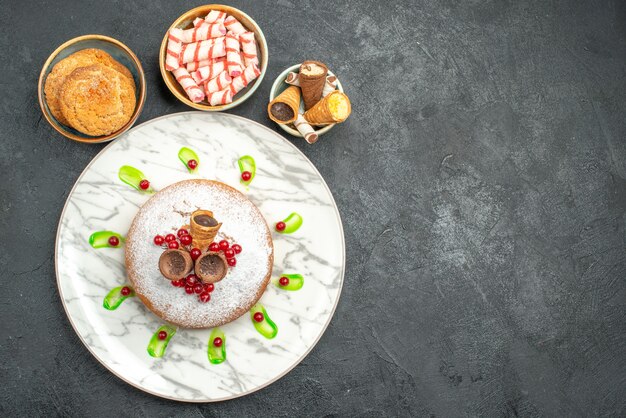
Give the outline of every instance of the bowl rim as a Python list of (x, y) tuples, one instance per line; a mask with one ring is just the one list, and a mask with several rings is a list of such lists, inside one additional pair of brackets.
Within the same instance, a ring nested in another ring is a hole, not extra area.
[[(189, 10), (178, 17), (169, 27), (165, 33), (159, 51), (159, 66), (162, 78), (165, 84), (172, 94), (180, 101), (188, 106), (199, 110), (208, 111), (221, 111), (231, 109), (245, 102), (259, 87), (265, 75), (268, 65), (268, 55), (269, 57), (267, 42), (264, 34), (257, 22), (244, 12), (237, 8), (231, 6), (220, 4), (209, 4), (199, 6)], [(251, 22), (254, 30), (258, 33), (259, 37), (257, 41), (263, 44), (263, 48), (261, 48), (261, 64), (260, 69), (261, 73), (253, 85), (246, 93), (229, 104), (212, 106), (205, 104), (192, 102), (186, 95), (182, 94), (170, 85), (167, 76), (170, 72), (165, 69), (165, 59), (167, 48), (168, 35), (170, 30), (179, 26), (181, 22), (196, 14), (207, 13), (211, 10), (222, 10), (228, 13), (235, 11), (242, 15)]]
[[(276, 96), (276, 92), (280, 84), (284, 82), (289, 72), (297, 72), (302, 63), (296, 64), (289, 67), (279, 74), (270, 88), (269, 97), (270, 103)], [(286, 124), (276, 124), (286, 132), (295, 137), (304, 137), (298, 130), (292, 128)], [(319, 129), (315, 129), (315, 133), (319, 136), (324, 134), (331, 130), (336, 124), (335, 122), (334, 124), (330, 124)], [(337, 78), (337, 90), (343, 93), (344, 92), (343, 87), (338, 77)], [(329, 68), (328, 75), (335, 75)]]
[[(42, 113), (47, 121), (57, 132), (66, 137), (75, 141), (85, 143), (101, 143), (110, 141), (122, 134), (132, 127), (141, 113), (145, 102), (146, 94), (146, 84), (144, 71), (140, 61), (134, 52), (123, 43), (118, 40), (105, 35), (95, 34), (88, 34), (73, 38), (65, 42), (55, 49), (49, 56), (45, 62), (40, 73), (38, 84), (38, 100)], [(138, 70), (139, 80), (139, 86), (135, 87), (139, 89), (139, 97), (132, 115), (128, 122), (119, 130), (105, 136), (93, 137), (93, 139), (83, 137), (72, 133), (60, 127), (61, 124), (52, 115), (46, 108), (43, 85), (46, 78), (46, 72), (50, 65), (57, 55), (71, 45), (87, 40), (100, 40), (114, 44), (128, 54)]]

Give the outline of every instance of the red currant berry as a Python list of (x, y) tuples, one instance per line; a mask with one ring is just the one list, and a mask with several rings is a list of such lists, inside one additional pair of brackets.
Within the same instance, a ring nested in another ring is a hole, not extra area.
[(194, 292), (194, 286), (190, 286), (188, 283), (185, 287), (185, 292), (188, 294), (193, 294)]
[(286, 226), (285, 222), (279, 221), (281, 222), (277, 222), (275, 226), (276, 230), (280, 232), (285, 230)]
[(182, 282), (181, 282), (180, 278), (179, 280), (172, 280), (171, 284), (175, 287), (180, 287)]
[(220, 337), (216, 337), (213, 341), (213, 345), (216, 347), (218, 347), (222, 346), (223, 342), (223, 341)]
[(209, 246), (209, 251), (214, 252), (220, 251), (219, 250), (220, 248), (218, 243), (214, 242), (212, 242)]
[(256, 312), (253, 317), (254, 321), (258, 322), (262, 322), (264, 320), (264, 316), (263, 313), (259, 312)]
[(221, 240), (219, 243), (219, 247), (221, 250), (225, 250), (229, 248), (229, 244), (227, 240)]
[(115, 247), (119, 245), (119, 238), (116, 236), (110, 236), (108, 240), (108, 244), (113, 247)]
[(179, 247), (179, 245), (177, 241), (172, 241), (168, 243), (168, 248), (171, 249), (178, 249)]
[(150, 182), (148, 180), (144, 179), (140, 181), (139, 185), (140, 189), (145, 190), (147, 190), (150, 186)]
[(163, 244), (165, 240), (163, 236), (159, 235), (156, 235), (154, 238), (154, 244), (158, 245), (159, 246)]
[(286, 277), (281, 277), (279, 280), (280, 285), (283, 286), (287, 286), (289, 283), (289, 279)]
[(198, 281), (197, 276), (194, 274), (189, 274), (186, 278), (186, 284), (191, 286), (195, 285)]
[(192, 159), (191, 159), (187, 162), (187, 167), (188, 165), (189, 169), (193, 170), (198, 166), (198, 162), (196, 160)]
[(173, 234), (167, 234), (164, 239), (165, 239), (165, 242), (169, 242), (168, 243), (176, 240), (176, 236)]
[(179, 238), (184, 235), (187, 235), (189, 233), (186, 229), (182, 229), (182, 228), (177, 231), (177, 235)]
[(214, 284), (212, 283), (206, 283), (205, 282), (204, 287), (205, 292), (209, 292), (207, 293), (213, 292), (214, 288)]
[(235, 253), (238, 254), (242, 252), (242, 248), (239, 244), (235, 244), (231, 247)]
[(121, 289), (120, 293), (124, 296), (128, 296), (131, 292), (131, 289), (129, 287), (125, 286)]
[(167, 332), (165, 331), (160, 331), (158, 334), (158, 339), (161, 340), (165, 340), (167, 337)]
[(227, 260), (227, 264), (232, 267), (236, 266), (236, 259), (234, 258), (228, 258)]
[(229, 258), (233, 258), (235, 255), (235, 253), (233, 249), (229, 248), (229, 249), (224, 250), (224, 255), (227, 259)]
[(204, 287), (202, 283), (196, 283), (194, 287), (194, 291), (196, 294), (200, 294), (203, 293), (204, 289)]
[(179, 238), (182, 245), (190, 245), (192, 242), (192, 236), (187, 234), (188, 235), (183, 235)]
[(201, 253), (201, 252), (198, 248), (194, 248), (190, 250), (190, 255), (193, 261), (200, 257)]
[(250, 172), (248, 171), (243, 171), (241, 175), (242, 180), (247, 182), (248, 180), (249, 182), (252, 176)]
[(204, 303), (208, 302), (210, 299), (211, 298), (210, 293), (206, 292), (204, 292), (199, 295), (199, 300)]

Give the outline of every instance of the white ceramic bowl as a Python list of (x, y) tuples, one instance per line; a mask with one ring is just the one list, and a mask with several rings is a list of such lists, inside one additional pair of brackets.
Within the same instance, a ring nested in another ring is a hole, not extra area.
[[(300, 64), (296, 64), (284, 70), (275, 80), (270, 90), (270, 96), (269, 98), (270, 102), (277, 96), (283, 92), (290, 85), (284, 82), (289, 72), (299, 72)], [(293, 136), (300, 137), (304, 136), (295, 128), (293, 124), (278, 124), (283, 130)], [(314, 130), (319, 137), (331, 129), (337, 124), (330, 124)], [(344, 92), (342, 85), (339, 79), (337, 77), (337, 90)], [(301, 106), (300, 108), (301, 114), (304, 110), (303, 103), (301, 99)], [(335, 74), (329, 70), (328, 73), (329, 76), (334, 76)]]

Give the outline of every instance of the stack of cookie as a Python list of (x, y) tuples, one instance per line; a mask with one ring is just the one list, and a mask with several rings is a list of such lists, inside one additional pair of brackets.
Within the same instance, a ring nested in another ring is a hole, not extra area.
[(135, 83), (132, 75), (128, 69), (104, 51), (97, 49), (84, 49), (70, 55), (57, 63), (47, 77), (45, 84), (45, 95), (48, 108), (58, 122), (71, 127), (84, 134), (92, 136), (104, 136), (117, 131), (129, 122), (136, 107)]

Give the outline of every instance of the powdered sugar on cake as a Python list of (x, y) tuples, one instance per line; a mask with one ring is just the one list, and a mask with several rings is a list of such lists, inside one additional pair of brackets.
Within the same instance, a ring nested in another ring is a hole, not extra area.
[[(189, 180), (174, 184), (159, 192), (143, 205), (133, 221), (126, 245), (126, 260), (129, 278), (134, 286), (136, 293), (149, 301), (153, 310), (166, 320), (185, 327), (196, 328), (215, 327), (231, 321), (248, 311), (265, 290), (271, 274), (273, 261), (273, 245), (267, 224), (258, 209), (241, 193), (222, 183), (205, 180)], [(158, 261), (163, 249), (153, 244), (155, 234), (175, 233), (181, 226), (188, 224), (191, 213), (199, 208), (213, 211), (215, 219), (223, 224), (215, 241), (225, 238), (242, 246), (243, 250), (237, 257), (237, 267), (230, 268), (225, 278), (216, 284), (209, 303), (202, 303), (194, 296), (187, 295), (162, 276), (158, 267)]]

